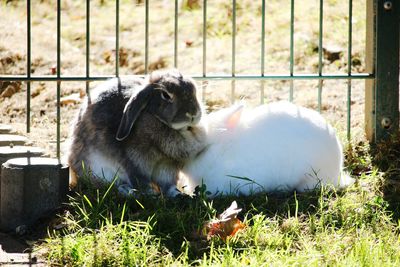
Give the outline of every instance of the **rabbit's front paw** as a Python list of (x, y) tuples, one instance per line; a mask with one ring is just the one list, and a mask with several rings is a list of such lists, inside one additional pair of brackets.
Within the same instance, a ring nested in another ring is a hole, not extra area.
[(117, 189), (120, 194), (125, 197), (136, 197), (136, 191), (138, 191), (127, 184), (120, 184)]

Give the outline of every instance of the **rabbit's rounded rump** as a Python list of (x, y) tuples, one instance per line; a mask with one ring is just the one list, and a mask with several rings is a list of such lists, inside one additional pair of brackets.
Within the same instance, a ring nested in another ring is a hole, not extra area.
[(223, 192), (229, 194), (248, 194), (260, 191), (280, 191), (295, 190), (302, 191), (314, 188), (320, 184), (332, 184), (336, 186), (348, 184), (350, 177), (341, 176), (342, 168), (342, 148), (334, 130), (318, 112), (286, 102), (280, 102), (258, 107), (252, 110), (244, 110), (240, 107), (232, 107), (208, 116), (208, 136), (209, 148), (188, 164), (187, 164), (180, 176), (188, 180), (188, 187), (190, 191), (195, 186), (204, 183), (209, 191), (213, 193)]

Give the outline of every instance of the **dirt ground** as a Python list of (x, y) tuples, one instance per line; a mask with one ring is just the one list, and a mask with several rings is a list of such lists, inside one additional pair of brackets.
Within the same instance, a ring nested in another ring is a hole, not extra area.
[[(26, 84), (18, 82), (0, 82), (1, 108), (0, 122), (11, 124), (18, 132), (26, 135), (37, 145), (46, 148), (49, 155), (54, 156), (56, 151), (56, 84), (52, 82), (32, 82), (31, 87), (31, 132), (26, 134), (26, 117), (27, 101)], [(206, 87), (200, 82), (199, 94), (209, 110), (214, 110), (240, 99), (246, 100), (247, 105), (252, 106), (273, 101), (289, 99), (290, 82), (286, 81), (266, 81), (262, 84), (258, 81), (236, 81), (234, 90), (230, 81), (210, 80)], [(0, 1), (0, 33), (0, 74), (26, 74), (26, 5), (18, 1)], [(90, 75), (113, 75), (115, 71), (115, 30), (114, 1), (92, 1), (91, 9)], [(85, 6), (83, 1), (62, 0), (61, 21), (61, 75), (85, 75)], [(53, 75), (56, 64), (56, 8), (50, 0), (32, 2), (32, 75)], [(144, 4), (139, 0), (137, 4), (121, 0), (120, 15), (120, 75), (144, 74)], [(260, 3), (248, 0), (237, 3), (236, 74), (260, 74)], [(231, 73), (231, 30), (232, 11), (230, 6), (223, 1), (214, 1), (208, 5), (207, 38), (207, 74)], [(179, 11), (178, 66), (186, 75), (202, 74), (202, 1), (181, 1)], [(266, 35), (265, 74), (288, 73), (289, 65), (289, 43), (290, 9), (287, 2), (271, 1), (266, 5)], [(347, 32), (348, 22), (347, 7), (337, 1), (327, 1), (324, 6), (323, 73), (347, 73)], [(294, 66), (295, 73), (316, 73), (318, 66), (318, 18), (317, 1), (311, 0), (295, 5)], [(173, 67), (174, 7), (172, 1), (153, 1), (150, 5), (149, 46), (149, 70)], [(347, 80), (325, 80), (322, 92), (322, 114), (342, 133), (346, 130), (347, 94)], [(85, 82), (63, 82), (61, 86), (61, 96), (74, 98), (61, 106), (61, 144), (63, 149), (70, 130), (70, 123), (80, 104), (80, 96), (84, 96)], [(352, 72), (364, 72), (365, 14), (363, 1), (353, 1), (353, 25)], [(352, 137), (363, 138), (364, 80), (354, 80), (352, 84), (351, 101), (351, 121)], [(318, 81), (294, 81), (294, 103), (317, 108)], [(97, 83), (90, 83), (91, 89)]]
[[(31, 95), (27, 95), (26, 82), (2, 82), (0, 77), (0, 123), (10, 124), (18, 133), (28, 136), (34, 145), (45, 148), (48, 155), (56, 156), (56, 84), (52, 82), (31, 82)], [(273, 101), (289, 99), (290, 81), (236, 81), (233, 87), (231, 81), (211, 80), (206, 83), (198, 82), (199, 90), (198, 94), (209, 111), (226, 106), (238, 100), (244, 100), (249, 107)], [(24, 1), (10, 1), (0, 0), (0, 75), (26, 75), (26, 7)], [(91, 1), (90, 75), (113, 75), (115, 71), (115, 1)], [(86, 36), (85, 1), (62, 0), (61, 39), (61, 75), (85, 75)], [(250, 0), (237, 2), (236, 74), (261, 74), (261, 3)], [(232, 70), (232, 36), (232, 9), (225, 1), (210, 1), (207, 10), (207, 74), (230, 74)], [(55, 75), (56, 59), (56, 8), (53, 0), (32, 1), (32, 75)], [(132, 1), (121, 1), (120, 16), (120, 75), (144, 74), (144, 1)], [(203, 74), (202, 1), (179, 1), (178, 68), (186, 75)], [(330, 0), (324, 5), (323, 73), (347, 74), (348, 34), (348, 16), (346, 3)], [(290, 2), (268, 1), (266, 8), (266, 44), (264, 73), (269, 74), (288, 74), (290, 49), (289, 43), (290, 15)], [(317, 73), (318, 63), (318, 0), (296, 1), (295, 7), (294, 62), (294, 73)], [(150, 1), (149, 52), (149, 70), (172, 67), (174, 55), (174, 8), (173, 1)], [(346, 140), (347, 103), (348, 89), (346, 80), (324, 80), (322, 92), (322, 113), (336, 128), (342, 140)], [(62, 82), (61, 87), (61, 141), (62, 155), (65, 155), (65, 146), (70, 130), (70, 124), (78, 109), (85, 94), (85, 82)], [(365, 42), (365, 1), (353, 1), (353, 17), (352, 72), (364, 72)], [(351, 88), (351, 129), (353, 139), (364, 139), (364, 98), (365, 80), (353, 80)], [(294, 82), (294, 103), (317, 109), (318, 81), (303, 80)], [(25, 241), (8, 235), (0, 234), (0, 243), (7, 252), (22, 252), (28, 247)], [(27, 97), (31, 99), (31, 132), (26, 132)], [(96, 86), (97, 82), (91, 82), (90, 87)]]

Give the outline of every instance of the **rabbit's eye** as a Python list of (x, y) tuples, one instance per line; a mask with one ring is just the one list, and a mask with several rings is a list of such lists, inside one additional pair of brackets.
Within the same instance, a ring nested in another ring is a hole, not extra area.
[(173, 95), (167, 92), (162, 90), (161, 93), (161, 98), (166, 101), (171, 102), (173, 102)]

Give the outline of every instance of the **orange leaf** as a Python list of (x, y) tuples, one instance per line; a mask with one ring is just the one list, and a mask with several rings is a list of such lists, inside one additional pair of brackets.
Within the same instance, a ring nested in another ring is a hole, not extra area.
[(218, 236), (225, 241), (228, 237), (232, 237), (241, 229), (245, 228), (245, 224), (240, 221), (237, 217), (237, 214), (242, 210), (237, 208), (237, 204), (235, 200), (228, 209), (224, 211), (221, 215), (218, 216), (218, 219), (214, 219), (206, 223), (203, 228), (203, 234), (207, 236), (207, 240), (214, 236)]

